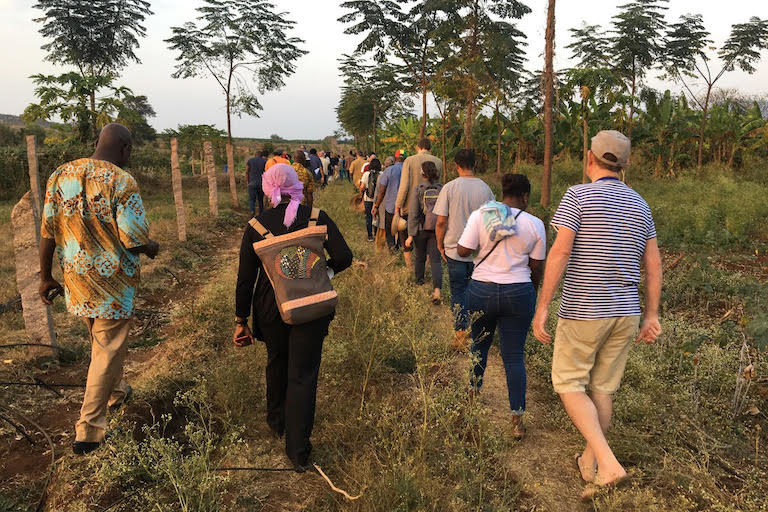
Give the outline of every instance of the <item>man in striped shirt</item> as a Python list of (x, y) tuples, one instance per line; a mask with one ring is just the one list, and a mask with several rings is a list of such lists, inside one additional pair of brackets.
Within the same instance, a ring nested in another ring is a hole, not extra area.
[[(576, 460), (583, 480), (588, 484), (582, 497), (589, 500), (601, 488), (616, 485), (626, 480), (627, 474), (613, 453), (605, 438), (612, 414), (613, 396), (622, 378), (632, 340), (653, 343), (661, 332), (658, 314), (661, 292), (662, 270), (655, 228), (650, 209), (642, 197), (619, 180), (618, 175), (629, 160), (630, 141), (618, 131), (601, 131), (592, 140), (587, 171), (592, 183), (570, 187), (564, 196), (551, 222), (558, 234), (547, 259), (545, 275), (533, 324), (534, 335), (544, 344), (553, 341), (546, 328), (549, 307), (564, 272), (565, 276), (556, 332), (552, 368), (553, 387), (560, 395), (568, 414), (586, 440), (585, 450)], [(645, 314), (642, 324), (638, 289), (641, 265), (645, 265)], [(634, 336), (639, 324), (639, 334)]]

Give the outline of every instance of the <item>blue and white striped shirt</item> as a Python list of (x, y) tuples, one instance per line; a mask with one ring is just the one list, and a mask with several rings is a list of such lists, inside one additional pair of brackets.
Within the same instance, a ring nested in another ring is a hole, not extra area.
[(593, 183), (573, 186), (567, 190), (551, 222), (555, 228), (564, 227), (576, 232), (575, 238), (564, 280), (562, 301), (558, 314), (561, 318), (581, 320), (638, 315), (641, 313), (639, 300), (638, 285), (640, 281), (640, 268), (647, 241), (657, 236), (650, 208), (644, 199), (636, 192), (617, 179), (603, 178)]

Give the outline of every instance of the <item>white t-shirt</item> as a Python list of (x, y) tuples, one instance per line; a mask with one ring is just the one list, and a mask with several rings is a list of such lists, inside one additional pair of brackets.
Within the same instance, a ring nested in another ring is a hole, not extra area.
[(364, 201), (367, 202), (373, 202), (375, 197), (369, 196), (369, 191), (368, 189), (370, 172), (369, 171), (365, 171), (362, 176), (360, 182), (360, 184), (365, 186), (366, 187), (366, 191), (364, 195)]
[[(491, 241), (484, 225), (481, 210), (476, 210), (470, 216), (458, 243), (465, 248), (479, 251), (474, 260), (476, 266), (471, 279), (478, 281), (502, 284), (523, 283), (531, 281), (531, 273), (528, 265), (529, 259), (544, 260), (546, 256), (546, 232), (543, 222), (538, 218), (525, 212), (521, 213), (516, 220), (516, 234), (502, 240), (494, 250), (481, 265), (477, 265), (496, 243)], [(518, 210), (513, 208), (513, 214), (517, 214)]]

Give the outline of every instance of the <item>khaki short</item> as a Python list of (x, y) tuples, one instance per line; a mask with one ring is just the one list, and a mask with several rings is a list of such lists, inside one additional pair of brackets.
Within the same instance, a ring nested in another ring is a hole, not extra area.
[(552, 380), (554, 389), (557, 393), (582, 392), (589, 388), (593, 391), (604, 394), (612, 394), (618, 389), (623, 376), (628, 356), (640, 319), (640, 315), (589, 320), (558, 319), (555, 337), (552, 370)]

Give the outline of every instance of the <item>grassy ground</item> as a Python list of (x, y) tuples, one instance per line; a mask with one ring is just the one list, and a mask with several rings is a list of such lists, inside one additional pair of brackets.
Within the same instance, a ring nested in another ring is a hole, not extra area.
[[(221, 466), (286, 467), (281, 442), (271, 438), (264, 422), (264, 349), (260, 345), (238, 350), (230, 344), (237, 251), (245, 217), (241, 211), (224, 209), (218, 222), (208, 219), (204, 183), (192, 181), (184, 189), (193, 226), (188, 244), (174, 242), (175, 217), (169, 189), (156, 183), (142, 182), (153, 230), (167, 249), (159, 260), (144, 266), (140, 320), (127, 369), (137, 393), (135, 403), (110, 419), (114, 437), (94, 457), (74, 458), (66, 452), (82, 391), (70, 390), (61, 399), (43, 391), (0, 388), (0, 399), (46, 420), (61, 449), (47, 507), (56, 511), (129, 510), (240, 511), (263, 510), (590, 510), (574, 500), (580, 489), (570, 456), (579, 448), (578, 437), (547, 382), (552, 349), (528, 340), (530, 436), (518, 444), (506, 432), (507, 407), (499, 357), (493, 352), (486, 386), (480, 401), (469, 403), (465, 387), (470, 360), (446, 350), (451, 331), (449, 312), (429, 304), (429, 290), (413, 285), (400, 259), (377, 252), (365, 241), (362, 217), (347, 208), (351, 186), (337, 183), (319, 195), (319, 203), (340, 225), (355, 253), (357, 264), (333, 280), (342, 301), (324, 348), (314, 438), (316, 460), (338, 486), (361, 498), (351, 502), (333, 492), (317, 474), (216, 471)], [(761, 373), (766, 353), (753, 348), (765, 335), (765, 228), (759, 220), (763, 206), (748, 206), (742, 232), (726, 227), (728, 216), (738, 215), (744, 195), (711, 195), (683, 179), (677, 182), (638, 182), (633, 185), (650, 199), (667, 257), (664, 298), (664, 336), (658, 345), (633, 350), (625, 382), (617, 397), (615, 427), (610, 436), (618, 456), (639, 475), (633, 487), (598, 499), (594, 510), (767, 510), (765, 439), (768, 387)], [(38, 495), (45, 466), (40, 447), (30, 449), (4, 425), (0, 427), (0, 510), (26, 510)], [(24, 353), (2, 354), (14, 360), (0, 370), (21, 377), (40, 374), (58, 382), (82, 380), (85, 366), (83, 329), (57, 306), (57, 329), (64, 344), (78, 349), (79, 359), (63, 364), (24, 359)], [(734, 414), (735, 382), (749, 361), (758, 369), (756, 378), (742, 383), (743, 409)], [(0, 339), (22, 338), (20, 312), (4, 313)], [(719, 213), (692, 234), (673, 215), (693, 220), (711, 213), (706, 201), (717, 201)], [(575, 170), (558, 169), (554, 197), (579, 178)], [(1, 293), (12, 296), (12, 266), (0, 268)], [(727, 178), (759, 198), (766, 186)], [(0, 235), (10, 234), (3, 204)], [(23, 464), (33, 451), (40, 464)], [(709, 190), (723, 183), (712, 177)], [(529, 168), (533, 180), (539, 169)]]

